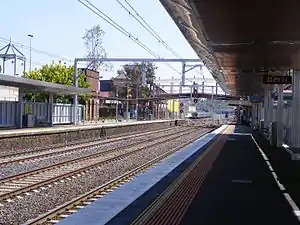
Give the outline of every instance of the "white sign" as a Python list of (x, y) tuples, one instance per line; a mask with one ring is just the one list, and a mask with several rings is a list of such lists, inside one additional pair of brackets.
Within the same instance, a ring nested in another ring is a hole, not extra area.
[(192, 112), (196, 112), (196, 107), (194, 106), (189, 106), (188, 108), (189, 110), (187, 111)]

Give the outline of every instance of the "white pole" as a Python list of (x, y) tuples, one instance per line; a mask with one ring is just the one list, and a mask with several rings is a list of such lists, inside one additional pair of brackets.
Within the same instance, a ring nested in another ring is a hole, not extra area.
[(33, 36), (32, 34), (28, 34), (29, 39), (30, 37), (30, 59), (29, 72), (31, 71), (32, 61), (32, 46), (31, 48), (32, 44), (31, 46), (32, 41), (31, 38), (32, 40)]
[(127, 95), (126, 99), (127, 97), (126, 102), (126, 121), (128, 122), (129, 117), (128, 119), (129, 104), (129, 101), (128, 96), (129, 98), (128, 93), (128, 84), (127, 86)]
[(31, 43), (32, 42), (30, 37), (30, 70), (31, 72), (32, 60), (32, 56)]
[(116, 106), (115, 110), (116, 118), (116, 122), (118, 122), (118, 85), (116, 85)]

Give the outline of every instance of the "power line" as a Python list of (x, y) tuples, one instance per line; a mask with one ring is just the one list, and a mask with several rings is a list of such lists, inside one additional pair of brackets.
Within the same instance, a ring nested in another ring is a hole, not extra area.
[[(37, 49), (31, 47), (31, 50), (36, 53), (48, 56), (54, 58), (58, 58), (65, 61), (72, 62), (74, 61), (69, 59), (68, 59), (64, 57), (50, 53), (49, 52)], [(19, 47), (25, 49), (30, 50), (30, 46), (25, 45), (15, 41), (12, 41), (8, 39), (1, 37), (0, 36), (0, 41), (2, 41), (8, 43), (10, 42)]]
[[(74, 61), (70, 59), (57, 55), (41, 50), (35, 49), (36, 48), (31, 48), (32, 51), (37, 53), (40, 54), (48, 56), (54, 58), (58, 59), (58, 61), (61, 61), (73, 63)], [(6, 43), (10, 43), (10, 42), (20, 48), (30, 50), (30, 46), (25, 45), (15, 41), (12, 41), (6, 38), (0, 37), (0, 42)], [(46, 64), (38, 61), (32, 61), (32, 64), (38, 66), (42, 66)], [(29, 60), (25, 58), (25, 59), (28, 64)]]
[[(133, 36), (131, 33), (126, 30), (121, 26), (113, 20), (98, 8), (89, 1), (87, 0), (84, 1), (87, 2), (90, 6), (88, 6), (88, 5), (83, 2), (80, 0), (78, 0), (79, 2), (91, 11), (108, 23), (120, 32), (127, 36), (141, 47), (152, 55), (157, 58), (159, 58), (161, 57), (143, 43), (142, 42), (138, 40), (138, 38)], [(94, 9), (90, 8), (91, 5)]]
[[(130, 7), (137, 16), (138, 17), (140, 18), (145, 25), (141, 24), (152, 36), (156, 39), (167, 49), (174, 55), (179, 58), (183, 58), (173, 50), (160, 36), (146, 21), (138, 12), (127, 0), (125, 0), (126, 4)], [(118, 3), (122, 5), (122, 7), (126, 9), (132, 17), (133, 17), (140, 23), (141, 23), (124, 5), (118, 0), (116, 0)], [(146, 25), (147, 27), (144, 26)]]
[[(140, 18), (142, 18), (142, 20), (148, 27), (145, 26), (137, 17), (132, 14), (130, 10), (129, 10), (118, 0), (116, 0), (122, 8), (126, 10), (129, 14), (131, 16), (147, 31), (160, 43), (174, 55), (179, 58), (181, 58), (178, 54), (167, 45), (162, 39), (153, 29), (141, 16), (139, 16), (138, 12), (128, 3), (127, 3)], [(182, 74), (178, 71), (168, 63), (165, 63), (166, 65), (174, 71), (179, 74)]]
[[(81, 0), (78, 0), (79, 2), (94, 13), (112, 26), (120, 32), (128, 37), (141, 47), (152, 55), (157, 58), (161, 58), (157, 53), (152, 50), (147, 46), (145, 44), (138, 40), (138, 38), (133, 36), (130, 32), (125, 29), (120, 25), (117, 23), (102, 11), (88, 0), (83, 0), (88, 3), (90, 6), (82, 2)], [(170, 65), (166, 63), (164, 64), (166, 64), (172, 69), (176, 72), (180, 74), (179, 72)], [(93, 9), (90, 7), (91, 5), (94, 9)], [(96, 12), (97, 11), (99, 12)]]
[[(32, 64), (38, 66), (43, 66), (44, 64), (44, 63), (36, 61), (31, 61)], [(30, 61), (26, 59), (25, 59), (26, 62)]]
[(129, 4), (130, 8), (136, 13), (139, 18), (141, 18), (142, 22), (134, 15), (133, 15), (131, 11), (126, 8), (127, 7), (118, 0), (116, 0), (121, 7), (129, 13), (129, 15), (133, 17), (144, 29), (160, 43), (168, 50), (174, 55), (179, 58), (181, 58), (173, 49), (168, 46), (165, 42), (155, 31), (138, 13), (128, 2), (125, 3)]
[[(36, 61), (32, 61), (32, 64), (35, 65), (39, 65), (40, 66), (44, 64), (41, 62)], [(7, 41), (5, 40), (1, 40), (1, 39), (5, 39), (0, 37), (0, 41), (0, 42), (7, 43)], [(25, 61), (28, 62), (29, 60), (25, 58)], [(21, 48), (23, 48), (22, 46)], [(22, 61), (21, 63), (23, 63)]]

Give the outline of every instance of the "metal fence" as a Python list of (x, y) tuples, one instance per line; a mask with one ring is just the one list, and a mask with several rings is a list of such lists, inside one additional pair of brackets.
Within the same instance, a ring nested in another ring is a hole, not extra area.
[[(19, 113), (19, 107), (18, 102), (6, 101), (0, 101), (0, 127), (17, 127), (17, 120)], [(72, 105), (70, 104), (64, 104), (54, 103), (52, 109), (52, 118), (53, 124), (69, 124), (73, 122)], [(50, 105), (47, 103), (24, 102), (24, 115), (29, 113), (35, 116), (37, 120), (50, 121), (51, 109)], [(84, 118), (84, 106), (79, 104), (78, 110), (78, 114), (77, 112), (79, 122), (83, 122)]]
[(0, 101), (0, 127), (12, 127), (16, 126), (16, 121), (18, 108), (16, 102)]
[[(68, 124), (72, 123), (73, 120), (72, 109), (73, 108), (71, 104), (63, 104), (55, 103), (53, 107), (53, 114), (52, 116), (53, 124)], [(83, 105), (78, 105), (78, 111), (77, 113), (78, 117), (78, 121), (81, 122), (84, 120), (83, 116), (84, 110), (85, 110)]]

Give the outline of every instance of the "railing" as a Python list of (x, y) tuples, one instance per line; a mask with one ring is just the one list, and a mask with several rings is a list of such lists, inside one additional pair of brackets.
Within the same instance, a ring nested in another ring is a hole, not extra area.
[[(19, 105), (18, 102), (6, 101), (0, 101), (0, 127), (17, 127), (18, 120), (20, 113)], [(33, 114), (38, 121), (46, 121), (51, 122), (50, 114), (51, 116), (51, 106), (47, 103), (27, 102), (23, 103), (24, 114)], [(52, 109), (52, 120), (53, 124), (69, 124), (73, 122), (72, 105), (70, 104), (64, 104), (54, 103)], [(79, 104), (78, 110), (78, 114), (77, 112), (79, 122), (83, 122), (84, 118), (84, 106)]]
[[(72, 108), (73, 108), (71, 104), (61, 104), (57, 103), (53, 105), (53, 113), (52, 118), (53, 124), (68, 124), (72, 123), (73, 119)], [(79, 122), (82, 122), (84, 118), (83, 117), (84, 107), (83, 105), (79, 105), (78, 108), (78, 114), (77, 112)]]

